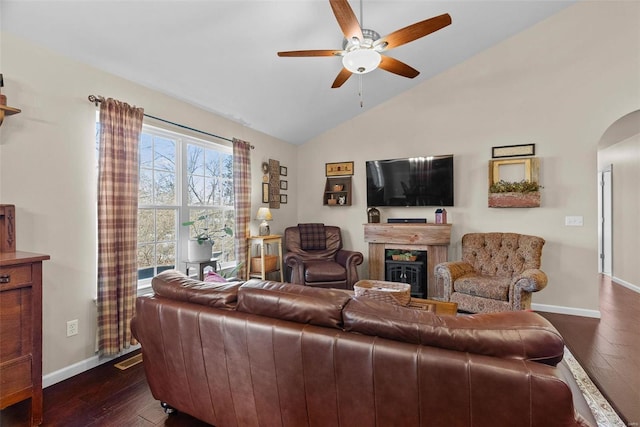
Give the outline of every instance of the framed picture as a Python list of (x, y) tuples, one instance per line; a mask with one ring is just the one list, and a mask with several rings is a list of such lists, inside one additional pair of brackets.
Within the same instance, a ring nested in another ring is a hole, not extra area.
[(349, 162), (329, 163), (325, 165), (326, 176), (335, 176), (354, 175), (354, 161)]
[(287, 167), (283, 166), (280, 166), (280, 175), (283, 176), (287, 176), (288, 172), (288, 171)]
[(525, 144), (521, 145), (516, 145), (504, 146), (492, 147), (492, 158), (514, 157), (527, 156), (531, 156), (535, 155), (535, 144)]
[(279, 186), (281, 190), (287, 190), (288, 188), (288, 181), (284, 180), (280, 180), (280, 186)]
[(269, 183), (267, 182), (263, 182), (262, 185), (262, 203), (269, 203)]
[(288, 201), (287, 194), (280, 194), (280, 203), (283, 204), (287, 204), (287, 199)]
[(521, 181), (538, 182), (539, 174), (539, 160), (536, 156), (532, 158), (522, 159), (498, 160), (489, 160), (489, 185), (496, 183), (501, 180), (509, 182), (517, 182)]

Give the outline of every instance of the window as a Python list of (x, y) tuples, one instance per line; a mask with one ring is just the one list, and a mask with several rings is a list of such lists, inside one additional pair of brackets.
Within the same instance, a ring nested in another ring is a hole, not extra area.
[(214, 238), (214, 255), (222, 265), (235, 261), (234, 238), (221, 230), (228, 227), (235, 231), (233, 187), (233, 160), (231, 148), (185, 135), (166, 131), (144, 125), (140, 143), (140, 170), (138, 244), (138, 270), (140, 283), (144, 284), (157, 273), (167, 269), (180, 268), (176, 263), (187, 259), (187, 240), (194, 235), (193, 227), (180, 226), (184, 221), (199, 220), (199, 228), (206, 228)]
[[(226, 226), (235, 233), (232, 148), (186, 135), (168, 131), (148, 125), (143, 125), (139, 148), (138, 245), (137, 261), (139, 287), (147, 287), (152, 277), (162, 271), (175, 268), (184, 270), (184, 262), (187, 258), (187, 242), (194, 233), (192, 227), (181, 226), (183, 222), (204, 218), (199, 222), (200, 228), (207, 228), (210, 235), (214, 236), (213, 254), (223, 268), (235, 263), (234, 237), (222, 231)], [(96, 141), (99, 148), (99, 122), (96, 126)]]

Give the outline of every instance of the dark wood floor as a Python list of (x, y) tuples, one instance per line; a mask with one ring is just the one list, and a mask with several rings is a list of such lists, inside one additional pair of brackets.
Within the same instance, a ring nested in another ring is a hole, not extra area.
[(566, 345), (587, 372), (592, 380), (611, 403), (628, 426), (640, 426), (640, 294), (613, 282), (603, 275), (600, 286), (600, 304), (601, 318), (597, 319), (548, 313), (540, 313), (553, 323), (565, 339)]
[[(601, 319), (597, 319), (546, 313), (541, 313), (559, 329), (572, 353), (611, 402), (627, 424), (638, 426), (640, 421), (640, 294), (615, 284), (604, 278), (601, 284)], [(166, 416), (156, 400), (152, 397), (145, 379), (142, 363), (122, 372), (113, 366), (113, 361), (49, 387), (44, 390), (44, 426), (85, 427), (110, 426), (140, 426), (203, 427), (207, 425), (183, 413)], [(17, 427), (28, 426), (28, 405), (26, 401), (0, 411), (0, 427)]]

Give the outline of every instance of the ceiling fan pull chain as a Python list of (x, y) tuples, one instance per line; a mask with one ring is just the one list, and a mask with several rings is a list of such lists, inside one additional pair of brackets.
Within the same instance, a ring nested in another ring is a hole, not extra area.
[(360, 103), (360, 107), (363, 108), (363, 82), (362, 75), (359, 75), (359, 91)]

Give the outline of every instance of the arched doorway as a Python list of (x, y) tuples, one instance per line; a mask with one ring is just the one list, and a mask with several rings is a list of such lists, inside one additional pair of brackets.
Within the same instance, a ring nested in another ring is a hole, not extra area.
[(637, 254), (640, 249), (640, 220), (637, 214), (638, 206), (640, 206), (640, 193), (638, 186), (640, 175), (640, 110), (636, 110), (618, 119), (605, 131), (598, 144), (599, 210), (598, 214), (599, 250), (600, 259), (599, 271), (609, 276), (617, 282), (640, 292), (640, 266), (637, 266)]

